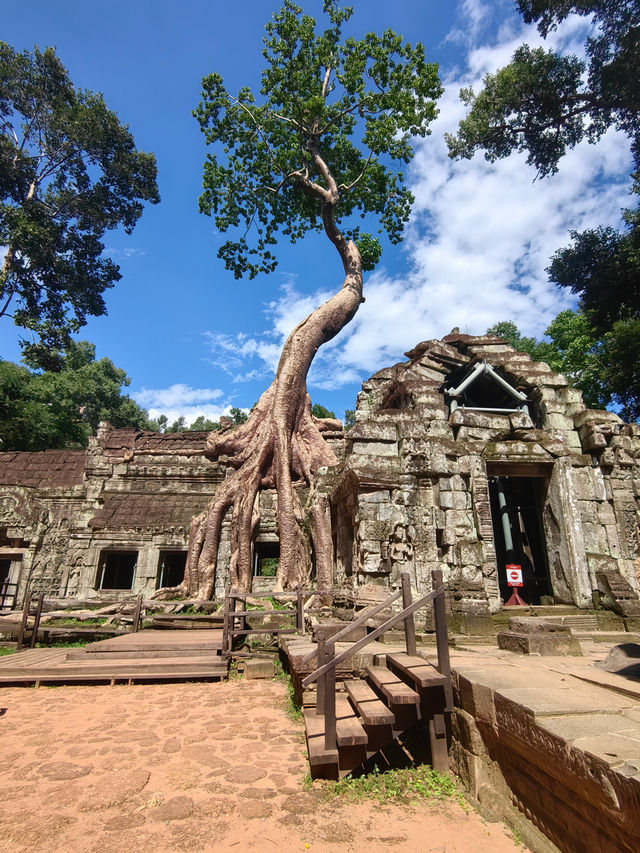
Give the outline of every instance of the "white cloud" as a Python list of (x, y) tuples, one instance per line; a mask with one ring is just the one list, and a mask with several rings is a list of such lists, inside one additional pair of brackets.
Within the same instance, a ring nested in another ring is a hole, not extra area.
[[(443, 133), (455, 132), (465, 110), (458, 97), (460, 87), (471, 85), (478, 91), (483, 75), (505, 64), (520, 43), (543, 44), (536, 30), (510, 18), (492, 43), (476, 43), (468, 50), (466, 67), (450, 73), (431, 136), (420, 141), (408, 179), (417, 201), (405, 241), (410, 267), (405, 277), (391, 276), (381, 267), (365, 283), (366, 302), (346, 329), (318, 352), (309, 376), (309, 385), (331, 390), (354, 382), (395, 361), (418, 341), (447, 334), (454, 326), (472, 333), (483, 333), (489, 325), (501, 320), (514, 320), (524, 333), (540, 336), (556, 314), (570, 305), (571, 295), (549, 283), (545, 269), (553, 252), (569, 243), (569, 231), (619, 222), (620, 209), (627, 203), (631, 162), (628, 139), (610, 130), (596, 147), (583, 142), (563, 158), (557, 176), (537, 181), (523, 154), (489, 164), (481, 153), (469, 160), (451, 161), (448, 155)], [(331, 294), (327, 293), (300, 294), (291, 279), (266, 310), (273, 328), (263, 336), (210, 336), (218, 351), (227, 359), (227, 369), (237, 380), (273, 373), (285, 338), (295, 324)], [(559, 28), (546, 43), (581, 51), (589, 20), (572, 18)], [(485, 27), (488, 4), (479, 0), (465, 0), (461, 7), (469, 16), (469, 31), (474, 37)]]
[[(149, 389), (145, 388), (131, 393), (136, 402), (147, 409), (150, 417), (154, 419), (162, 415), (167, 416), (169, 425), (181, 417), (185, 419), (186, 425), (190, 425), (200, 416), (213, 421), (218, 421), (222, 415), (229, 415), (232, 404), (227, 400), (222, 400), (224, 393), (219, 389), (193, 388), (184, 384), (175, 384), (165, 389)], [(243, 410), (248, 413), (248, 409)]]
[(131, 393), (138, 404), (146, 408), (163, 409), (188, 406), (195, 403), (209, 403), (223, 396), (223, 391), (219, 389), (209, 389), (193, 388), (180, 382), (164, 389), (151, 389), (143, 388), (139, 391)]
[[(231, 405), (228, 405), (215, 407), (207, 405), (182, 405), (171, 408), (151, 408), (148, 410), (150, 418), (154, 419), (162, 415), (166, 416), (170, 425), (183, 416), (186, 426), (190, 426), (198, 417), (202, 416), (206, 419), (214, 421), (218, 421), (222, 415), (230, 416)], [(243, 409), (248, 415), (249, 409)]]

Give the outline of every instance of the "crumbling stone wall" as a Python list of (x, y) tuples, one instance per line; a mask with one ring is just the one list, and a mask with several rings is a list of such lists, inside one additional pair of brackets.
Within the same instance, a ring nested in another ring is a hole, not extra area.
[[(431, 571), (440, 567), (449, 586), (452, 617), (466, 625), (501, 607), (496, 555), (488, 480), (490, 476), (535, 477), (540, 484), (542, 520), (553, 600), (590, 607), (598, 588), (598, 572), (608, 571), (622, 577), (637, 596), (640, 547), (640, 426), (624, 424), (614, 413), (586, 410), (580, 392), (568, 386), (566, 379), (495, 337), (452, 334), (440, 341), (425, 341), (406, 354), (408, 360), (378, 372), (364, 383), (357, 401), (355, 425), (347, 435), (346, 460), (332, 492), (333, 514), (338, 526), (338, 573), (349, 564), (356, 583), (397, 586), (398, 555), (411, 574), (416, 593), (429, 591)], [(451, 387), (476, 365), (485, 361), (492, 367), (487, 382), (502, 380), (527, 401), (521, 410), (482, 411), (452, 404)], [(346, 560), (343, 545), (352, 541), (352, 556)], [(348, 522), (355, 527), (350, 541), (343, 528)]]
[[(568, 386), (566, 379), (495, 337), (452, 334), (442, 340), (424, 341), (407, 353), (407, 360), (378, 372), (363, 384), (357, 400), (355, 425), (346, 435), (329, 433), (330, 446), (342, 462), (319, 476), (317, 491), (330, 497), (337, 585), (397, 587), (401, 571), (409, 571), (416, 594), (430, 591), (432, 570), (441, 568), (448, 583), (451, 620), (464, 630), (477, 630), (489, 613), (501, 607), (500, 574), (489, 481), (492, 477), (536, 478), (552, 600), (587, 607), (600, 600), (626, 617), (639, 619), (638, 586), (640, 567), (640, 426), (623, 423), (615, 413), (586, 410), (580, 392)], [(0, 454), (0, 557), (11, 560), (11, 579), (51, 595), (108, 598), (154, 593), (162, 551), (186, 551), (190, 522), (209, 502), (227, 471), (203, 455), (207, 434), (190, 432), (163, 435), (103, 426), (86, 451)], [(512, 405), (485, 412), (468, 405), (454, 393), (470, 372), (486, 362), (491, 368), (481, 381), (514, 399)], [(100, 555), (107, 550), (138, 552), (132, 589), (98, 590)], [(273, 492), (260, 494), (261, 523), (255, 534), (257, 542), (275, 542), (278, 536)], [(230, 518), (223, 523), (214, 594), (221, 596), (228, 576)]]

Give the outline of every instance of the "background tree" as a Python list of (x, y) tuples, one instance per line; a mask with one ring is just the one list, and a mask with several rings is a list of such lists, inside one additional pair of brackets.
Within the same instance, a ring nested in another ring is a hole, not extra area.
[(521, 334), (515, 323), (508, 321), (499, 322), (487, 329), (487, 334), (499, 335), (519, 350), (527, 353), (536, 360), (545, 362), (554, 370), (565, 375), (569, 383), (582, 391), (585, 404), (590, 408), (615, 407), (626, 420), (640, 420), (640, 399), (634, 389), (639, 388), (640, 336), (640, 320), (619, 321), (613, 324), (612, 330), (601, 337), (583, 312), (566, 310), (560, 313), (545, 331), (548, 340), (541, 341)]
[(54, 448), (80, 448), (86, 446), (89, 436), (95, 434), (100, 421), (106, 420), (116, 427), (132, 426), (141, 429), (158, 429), (148, 418), (147, 413), (121, 391), (130, 383), (125, 371), (114, 366), (110, 359), (95, 360), (95, 347), (87, 341), (71, 342), (66, 351), (51, 353), (57, 369), (48, 371), (34, 371), (8, 361), (0, 361), (0, 450), (42, 450)]
[(0, 244), (6, 251), (0, 272), (0, 316), (12, 317), (14, 324), (33, 333), (42, 344), (39, 351), (66, 346), (70, 334), (85, 324), (87, 315), (106, 314), (102, 293), (120, 279), (119, 267), (111, 260), (102, 256), (104, 232), (122, 225), (129, 234), (140, 217), (144, 202), (158, 203), (155, 156), (137, 151), (131, 133), (106, 106), (101, 95), (74, 87), (53, 48), (20, 53), (0, 41)]
[[(329, 0), (323, 3), (329, 26), (324, 32), (315, 32), (315, 21), (289, 0), (266, 26), (262, 83), (257, 97), (246, 87), (232, 97), (217, 73), (204, 78), (202, 100), (195, 113), (211, 150), (205, 163), (200, 210), (213, 217), (218, 230), (233, 233), (218, 254), (236, 277), (273, 271), (277, 262), (272, 250), (280, 233), (294, 242), (313, 230), (324, 234), (337, 253), (344, 272), (344, 284), (333, 297), (298, 324), (285, 343), (273, 383), (257, 403), (245, 425), (210, 435), (207, 454), (228, 464), (235, 472), (222, 482), (209, 508), (192, 523), (184, 586), (191, 596), (211, 597), (221, 522), (228, 510), (232, 512), (231, 581), (246, 590), (251, 584), (251, 540), (257, 521), (258, 491), (264, 487), (277, 489), (280, 551), (276, 588), (301, 586), (310, 579), (310, 536), (314, 546), (318, 584), (327, 585), (332, 582), (333, 560), (327, 501), (314, 493), (315, 474), (319, 467), (338, 462), (320, 434), (332, 421), (313, 419), (305, 378), (315, 353), (351, 320), (362, 301), (362, 270), (372, 269), (380, 256), (381, 242), (345, 222), (350, 216), (375, 216), (392, 242), (399, 242), (413, 200), (394, 164), (405, 165), (412, 159), (411, 136), (425, 136), (428, 122), (436, 116), (435, 99), (442, 93), (435, 66), (426, 63), (422, 46), (411, 47), (392, 31), (342, 40), (341, 27), (353, 12)], [(300, 495), (309, 495), (304, 506)]]
[[(640, 4), (635, 0), (587, 0), (578, 3), (565, 0), (516, 0), (526, 23), (536, 22), (544, 38), (571, 14), (591, 16), (593, 26), (585, 45), (586, 60), (524, 45), (516, 51), (509, 66), (485, 77), (482, 92), (463, 90), (461, 96), (470, 109), (456, 136), (448, 137), (451, 156), (470, 157), (479, 149), (491, 163), (516, 151), (527, 152), (527, 160), (542, 176), (554, 174), (564, 153), (583, 139), (596, 143), (611, 126), (627, 134), (634, 161), (633, 194), (640, 192)], [(582, 232), (570, 232), (574, 244), (555, 253), (549, 268), (550, 279), (578, 295), (581, 314), (598, 342), (596, 349), (604, 371), (600, 378), (612, 398), (623, 406), (623, 414), (636, 419), (640, 413), (640, 377), (634, 360), (640, 351), (640, 213), (637, 206), (624, 212), (624, 225), (621, 231), (603, 227)], [(608, 359), (621, 359), (613, 364)]]

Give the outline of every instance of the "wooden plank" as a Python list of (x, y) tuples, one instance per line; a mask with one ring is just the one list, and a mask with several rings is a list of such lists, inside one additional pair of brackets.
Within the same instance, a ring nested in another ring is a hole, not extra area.
[(391, 704), (406, 705), (419, 705), (420, 701), (420, 695), (385, 667), (367, 667), (366, 672), (367, 676), (373, 683), (388, 699)]
[(323, 716), (315, 714), (315, 709), (305, 709), (303, 713), (304, 717), (308, 752), (309, 756), (309, 763), (312, 768), (316, 765), (335, 765), (337, 779), (338, 765), (338, 749), (325, 749), (325, 741), (324, 720)]
[(336, 736), (338, 747), (344, 747), (360, 745), (366, 745), (368, 740), (367, 735), (358, 718), (355, 711), (348, 698), (345, 694), (336, 694)]
[(360, 679), (345, 682), (345, 687), (349, 695), (365, 725), (378, 726), (394, 725), (395, 717), (393, 713), (380, 699), (370, 686), (364, 681)]
[(417, 688), (422, 689), (434, 687), (444, 687), (447, 681), (446, 677), (438, 672), (436, 668), (429, 662), (417, 656), (413, 656), (405, 653), (387, 653), (386, 657), (388, 666), (400, 672), (413, 682)]

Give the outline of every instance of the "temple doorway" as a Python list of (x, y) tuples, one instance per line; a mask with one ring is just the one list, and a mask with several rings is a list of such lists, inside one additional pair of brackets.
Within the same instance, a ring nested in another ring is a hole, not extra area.
[(544, 597), (551, 596), (547, 554), (542, 519), (542, 508), (547, 478), (539, 477), (489, 476), (489, 489), (500, 593), (504, 602), (511, 596), (513, 589), (507, 585), (506, 565), (514, 564), (522, 567), (523, 587), (518, 590), (520, 597), (529, 605), (539, 605)]

